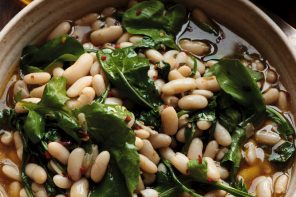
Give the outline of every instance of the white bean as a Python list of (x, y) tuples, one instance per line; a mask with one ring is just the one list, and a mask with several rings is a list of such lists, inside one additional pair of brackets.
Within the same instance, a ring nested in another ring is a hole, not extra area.
[(190, 76), (192, 73), (192, 71), (190, 67), (186, 65), (182, 66), (178, 68), (178, 72), (183, 76), (186, 77), (190, 77)]
[(139, 164), (141, 169), (146, 172), (149, 173), (153, 174), (157, 172), (157, 166), (150, 160), (145, 156), (141, 154), (139, 154), (140, 158), (140, 164)]
[(267, 105), (269, 105), (277, 102), (279, 97), (279, 92), (277, 88), (271, 88), (265, 92), (262, 96), (263, 96), (264, 102)]
[(256, 141), (260, 143), (270, 145), (274, 145), (280, 141), (281, 139), (281, 137), (276, 133), (271, 131), (261, 130), (256, 132), (255, 137)]
[(276, 82), (278, 78), (276, 72), (272, 70), (268, 70), (266, 76), (266, 80), (267, 82), (272, 84)]
[(35, 197), (48, 197), (45, 187), (42, 185), (34, 183), (32, 183), (32, 190), (34, 194)]
[(140, 153), (144, 155), (153, 162), (153, 163), (158, 164), (160, 160), (160, 158), (158, 154), (154, 149), (150, 141), (149, 141), (145, 139), (141, 141), (143, 141), (143, 146), (141, 150), (140, 149)]
[(124, 48), (128, 47), (133, 46), (133, 43), (129, 42), (123, 42), (119, 44), (119, 48)]
[(63, 189), (69, 189), (71, 187), (72, 183), (72, 181), (68, 178), (62, 175), (56, 175), (53, 177), (53, 181), (56, 186)]
[(66, 103), (69, 108), (72, 109), (79, 108), (85, 105), (89, 104), (94, 100), (95, 96), (95, 90), (93, 88), (89, 87), (84, 87), (86, 88), (83, 88), (80, 95), (77, 100), (70, 100)]
[(156, 175), (154, 174), (152, 174), (144, 172), (142, 173), (143, 179), (143, 183), (146, 185), (151, 185), (156, 179)]
[(178, 119), (178, 128), (181, 128), (185, 126), (186, 124), (187, 126), (188, 120), (189, 115), (187, 114), (183, 114), (185, 115), (181, 115)]
[(142, 139), (146, 139), (150, 137), (150, 132), (144, 129), (138, 129), (134, 130), (136, 136)]
[(107, 99), (106, 97), (105, 104), (116, 105), (123, 105), (123, 101), (119, 98), (113, 97), (108, 97)]
[(13, 132), (4, 131), (4, 132), (1, 137), (1, 143), (5, 144), (6, 145), (10, 145), (12, 143), (13, 139)]
[(211, 76), (209, 77), (201, 77), (196, 79), (196, 85), (198, 89), (207, 90), (211, 91), (212, 92), (216, 92), (220, 90), (220, 87), (217, 80), (215, 76)]
[[(21, 102), (18, 102), (17, 102), (15, 106), (15, 109), (16, 113), (24, 113), (28, 112), (28, 110), (24, 108)], [(35, 103), (36, 104), (40, 102), (42, 100), (39, 98), (24, 98), (26, 99), (22, 99), (22, 103), (23, 102)]]
[[(20, 192), (22, 186), (21, 186), (20, 182), (16, 181), (13, 182), (9, 184), (8, 192), (11, 196), (16, 197), (20, 196), (19, 195), (19, 191)], [(2, 197), (6, 197), (8, 196), (4, 196)]]
[(63, 145), (57, 142), (50, 142), (48, 145), (48, 151), (50, 155), (59, 161), (63, 164), (65, 165), (67, 164), (70, 153), (69, 152)]
[(196, 124), (199, 129), (203, 131), (206, 130), (208, 130), (212, 125), (213, 124), (209, 121), (203, 120), (198, 120)]
[(13, 94), (15, 98), (19, 93), (22, 99), (25, 98), (29, 97), (29, 93), (27, 85), (23, 80), (19, 80), (15, 82), (13, 89)]
[(257, 160), (256, 149), (256, 145), (251, 141), (246, 144), (245, 145), (246, 149), (245, 154), (245, 158), (246, 162), (250, 165), (254, 165), (255, 164)]
[(199, 95), (188, 95), (183, 97), (179, 100), (178, 105), (180, 109), (189, 110), (196, 110), (206, 108), (208, 104), (208, 99), (207, 101), (206, 97)]
[(154, 149), (162, 148), (167, 147), (171, 144), (172, 140), (171, 137), (165, 134), (160, 134), (162, 133), (150, 136), (149, 140), (151, 143)]
[(185, 52), (181, 52), (177, 54), (176, 59), (178, 65), (185, 64), (187, 63), (189, 57), (188, 56)]
[(231, 144), (232, 140), (231, 136), (227, 130), (219, 123), (217, 121), (216, 127), (214, 133), (215, 140), (219, 143), (217, 144), (219, 144), (223, 146), (229, 146)]
[(219, 165), (218, 167), (217, 165), (220, 175), (221, 179), (225, 180), (226, 179), (229, 177), (229, 173), (227, 169)]
[(258, 183), (257, 187), (256, 188), (256, 196), (259, 197), (270, 197), (272, 196), (271, 185), (270, 181), (266, 178), (265, 179)]
[(60, 67), (57, 67), (53, 69), (52, 73), (54, 77), (59, 77), (63, 76), (64, 70), (64, 69)]
[(2, 170), (3, 174), (4, 174), (9, 178), (16, 181), (21, 181), (19, 169), (18, 170), (17, 166), (13, 166), (8, 164), (6, 166), (5, 164), (2, 168)]
[(208, 157), (214, 159), (216, 156), (219, 150), (219, 146), (216, 140), (211, 140), (213, 141), (210, 141), (206, 147), (204, 154), (205, 157)]
[(70, 197), (87, 197), (89, 192), (89, 183), (87, 179), (85, 178), (83, 178), (77, 181), (71, 186), (70, 193)]
[(179, 97), (173, 96), (168, 96), (163, 94), (161, 97), (164, 103), (165, 104), (173, 107), (177, 107), (179, 99), (177, 98)]
[(286, 93), (282, 91), (279, 92), (278, 102), (277, 104), (280, 109), (284, 111), (287, 110), (288, 106), (288, 102), (287, 93)]
[[(228, 149), (224, 147), (225, 148), (220, 149), (216, 155), (216, 160), (219, 161), (223, 159), (225, 155), (228, 151)], [(218, 149), (218, 146), (217, 147)]]
[(209, 53), (210, 52), (210, 48), (206, 43), (199, 41), (193, 41), (186, 39), (184, 39), (179, 42), (179, 43), (182, 49), (191, 53), (195, 55), (201, 56)]
[[(179, 51), (175, 50), (171, 50), (167, 51), (166, 53), (164, 53), (163, 57), (163, 61), (164, 61), (168, 63), (170, 63), (170, 62), (172, 59), (176, 59), (176, 58), (179, 53)], [(175, 60), (175, 64), (176, 63), (178, 62)], [(174, 66), (172, 67), (171, 65), (171, 68), (174, 68)]]
[(228, 193), (222, 190), (214, 190), (216, 191), (212, 191), (205, 194), (204, 197), (226, 197), (224, 196)]
[(50, 40), (51, 40), (60, 36), (65, 35), (69, 33), (71, 29), (71, 24), (67, 21), (65, 21), (61, 23), (52, 30), (52, 32), (48, 35), (47, 39)]
[(99, 16), (97, 13), (90, 13), (77, 20), (75, 22), (76, 25), (84, 26), (92, 24), (95, 20), (96, 21)]
[(109, 165), (110, 155), (108, 151), (103, 151), (97, 156), (95, 161), (91, 169), (91, 179), (95, 182), (97, 183), (101, 181), (103, 178), (107, 169), (108, 163)]
[(106, 86), (103, 76), (99, 74), (98, 74), (94, 76), (92, 81), (92, 85), (95, 91), (97, 96), (101, 96), (105, 91), (106, 90)]
[(162, 79), (158, 79), (154, 81), (154, 84), (156, 88), (160, 95), (161, 92), (161, 89), (165, 83), (166, 82)]
[(45, 170), (40, 166), (34, 163), (30, 163), (26, 165), (25, 170), (26, 175), (29, 177), (35, 182), (39, 184), (44, 184), (47, 179), (47, 174)]
[(208, 90), (203, 90), (199, 89), (201, 90), (193, 90), (191, 93), (191, 94), (196, 95), (201, 95), (209, 99), (210, 98), (212, 98), (214, 94), (212, 94), (214, 93)]
[(44, 90), (46, 86), (47, 85), (42, 85), (42, 86), (32, 89), (30, 93), (30, 97), (41, 98), (42, 98)]
[(139, 42), (143, 40), (143, 36), (135, 35), (134, 35), (129, 38), (129, 42), (134, 43), (132, 44), (137, 44)]
[(178, 119), (177, 114), (174, 108), (172, 107), (166, 107), (161, 113), (161, 120), (164, 132), (166, 134), (171, 136), (176, 134), (178, 127)]
[(276, 180), (274, 187), (274, 193), (277, 195), (281, 195), (285, 194), (287, 190), (288, 184), (289, 179), (287, 175), (283, 174), (284, 175), (280, 175)]
[(189, 161), (189, 159), (183, 154), (179, 152), (177, 152), (176, 155), (171, 158), (171, 162), (174, 167), (183, 174), (185, 175), (188, 174), (188, 168), (187, 164)]
[(91, 67), (90, 72), (91, 76), (93, 76), (93, 77), (101, 72), (101, 66), (99, 62), (97, 61), (95, 61)]
[(137, 149), (137, 150), (141, 150), (143, 148), (144, 144), (142, 139), (138, 137), (136, 137), (135, 141), (135, 145)]
[(208, 179), (211, 179), (213, 181), (218, 181), (220, 178), (220, 173), (212, 158), (206, 157), (203, 158), (206, 160), (207, 164), (207, 175)]
[(188, 156), (189, 160), (195, 160), (202, 157), (203, 145), (203, 144), (202, 140), (198, 138), (194, 138), (191, 143), (188, 149), (187, 158)]
[(170, 81), (178, 79), (184, 79), (185, 78), (181, 73), (174, 69), (175, 70), (171, 70), (168, 75), (168, 80)]
[(79, 180), (81, 176), (81, 172), (80, 170), (82, 166), (83, 160), (85, 153), (84, 149), (80, 148), (75, 148), (70, 154), (68, 159), (68, 163), (67, 170), (69, 176), (72, 180), (77, 181)]
[(185, 78), (183, 79), (178, 79), (171, 81), (167, 83), (163, 86), (161, 91), (165, 94), (168, 95), (173, 95), (185, 92), (196, 88), (197, 86), (196, 80), (195, 80), (191, 78)]
[(86, 76), (84, 77), (83, 77), (74, 82), (68, 89), (67, 92), (66, 91), (68, 97), (77, 97), (85, 87), (89, 87), (92, 84), (93, 78), (92, 76)]
[(20, 161), (22, 160), (23, 150), (23, 143), (22, 138), (20, 134), (20, 132), (16, 131), (18, 132), (14, 132), (13, 136), (16, 150), (17, 151), (17, 155)]
[(31, 73), (24, 76), (24, 82), (27, 84), (42, 84), (46, 83), (50, 80), (51, 76), (49, 73), (45, 72), (38, 72), (36, 73)]
[(158, 192), (156, 190), (152, 189), (147, 189), (143, 190), (140, 192), (143, 197), (158, 197)]
[(22, 197), (28, 197), (24, 188), (23, 187), (20, 191), (19, 196)]
[(92, 43), (97, 46), (100, 45), (107, 43), (110, 43), (115, 41), (122, 36), (123, 32), (123, 30), (121, 26), (112, 26), (97, 30), (91, 33), (90, 38)]
[(124, 32), (126, 33), (123, 33), (121, 37), (118, 39), (116, 43), (119, 44), (123, 42), (128, 42), (130, 37), (130, 34), (128, 32)]
[(163, 55), (161, 53), (154, 49), (149, 49), (147, 50), (146, 50), (145, 54), (149, 60), (153, 63), (155, 63), (159, 62), (163, 59)]
[(70, 85), (80, 78), (87, 75), (88, 74), (93, 63), (93, 58), (91, 54), (86, 53), (82, 55), (81, 55), (75, 63), (66, 69), (63, 73), (63, 78), (64, 76), (67, 80), (67, 83)]
[(169, 147), (165, 147), (167, 148), (161, 148), (159, 151), (161, 155), (161, 157), (167, 160), (171, 161), (174, 156), (175, 158), (176, 153)]

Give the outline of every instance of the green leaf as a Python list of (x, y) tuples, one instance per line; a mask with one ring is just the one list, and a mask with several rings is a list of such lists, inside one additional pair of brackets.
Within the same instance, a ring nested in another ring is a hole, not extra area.
[(166, 11), (164, 5), (161, 1), (153, 0), (149, 1), (145, 1), (138, 3), (124, 13), (122, 23), (123, 21), (123, 25), (128, 32), (132, 34), (140, 34), (145, 35), (150, 37), (154, 40), (156, 44), (164, 44), (171, 48), (177, 48), (172, 35), (180, 30), (183, 23), (186, 19), (186, 8), (182, 5), (176, 5), (172, 7), (167, 10)]
[(277, 131), (282, 135), (286, 137), (295, 133), (294, 129), (290, 122), (278, 111), (274, 108), (270, 106), (267, 106), (266, 110), (267, 114), (267, 118), (275, 122), (278, 126)]
[(63, 77), (53, 77), (47, 84), (44, 91), (40, 104), (41, 105), (49, 107), (58, 108), (59, 108), (63, 107), (67, 100), (69, 100), (69, 99), (66, 95), (66, 79)]
[(150, 65), (147, 59), (137, 56), (137, 53), (131, 48), (125, 48), (123, 49), (117, 49), (112, 52), (100, 51), (98, 54), (98, 58), (103, 68), (106, 73), (109, 80), (123, 93), (129, 98), (138, 104), (148, 107), (153, 109), (158, 106), (162, 103), (159, 95), (156, 89), (152, 80), (148, 77), (147, 73), (150, 67)]
[(167, 178), (168, 176), (170, 181), (167, 182), (169, 183), (173, 182), (175, 188), (180, 188), (178, 189), (189, 194), (194, 197), (202, 197), (202, 195), (198, 194), (193, 190), (189, 188), (189, 187), (184, 184), (189, 181), (180, 180), (176, 175), (169, 161), (165, 160), (163, 162), (167, 168), (167, 174), (168, 172)]
[[(133, 196), (132, 195), (137, 186), (140, 173), (139, 166), (139, 156), (135, 146), (135, 137), (134, 133), (131, 129), (127, 127), (127, 123), (125, 121), (126, 117), (133, 117), (133, 114), (127, 111), (125, 107), (117, 105), (110, 105), (102, 104), (95, 102), (90, 105), (85, 106), (82, 108), (76, 111), (76, 113), (84, 113), (86, 119), (87, 125), (87, 129), (89, 133), (92, 140), (110, 152), (111, 158), (115, 161), (123, 180), (121, 184), (125, 184), (129, 192), (129, 196)], [(116, 186), (113, 185), (109, 187)]]
[(208, 178), (207, 177), (207, 162), (202, 158), (201, 158), (197, 160), (190, 160), (187, 165), (188, 167), (189, 174), (195, 181), (202, 182), (207, 182)]
[(190, 177), (194, 179), (193, 180), (197, 182), (202, 183), (208, 184), (218, 189), (221, 189), (237, 197), (251, 197), (251, 195), (243, 188), (235, 188), (228, 185), (222, 181), (212, 182), (214, 181), (208, 181), (207, 174), (207, 163), (204, 159), (200, 158), (199, 161), (195, 160), (192, 160), (187, 163)]
[(47, 70), (52, 67), (54, 63), (64, 61), (75, 61), (78, 57), (84, 53), (84, 49), (82, 45), (75, 39), (69, 36), (65, 35), (54, 39), (47, 42), (43, 45), (39, 47), (40, 46), (28, 46), (24, 49), (22, 53), (20, 67), (23, 73), (36, 72), (46, 69)]
[(162, 61), (162, 65), (164, 66), (160, 67), (161, 64), (159, 63), (157, 68), (158, 74), (158, 76), (162, 79), (166, 81), (168, 81), (168, 75), (170, 71), (171, 67), (170, 68), (170, 64), (166, 63), (167, 62)]
[(0, 111), (0, 129), (9, 130), (11, 130), (15, 128), (16, 126), (16, 114), (14, 110), (15, 109), (2, 109), (4, 110)]
[(39, 142), (45, 134), (45, 124), (44, 120), (41, 115), (40, 115), (36, 112), (32, 110), (30, 110), (24, 124), (24, 130), (27, 137), (35, 144)]
[(247, 68), (248, 71), (254, 81), (261, 81), (259, 80), (263, 79), (264, 76), (263, 73), (250, 69), (252, 68)]
[(285, 142), (278, 146), (273, 147), (271, 155), (269, 157), (269, 161), (276, 162), (284, 163), (286, 162), (294, 155), (295, 151), (295, 147), (293, 143), (288, 141), (285, 141)]
[(262, 97), (261, 93), (255, 81), (252, 77), (249, 72), (244, 65), (243, 65), (237, 60), (230, 60), (224, 59), (226, 60), (221, 60), (216, 64), (211, 67), (210, 71), (215, 75), (220, 86), (223, 91), (231, 96), (237, 103), (244, 107), (244, 112), (250, 116), (255, 114), (254, 120), (261, 120), (264, 116), (265, 110), (265, 106)]
[(138, 115), (137, 120), (141, 121), (146, 125), (152, 126), (153, 128), (157, 130), (161, 127), (161, 123), (160, 114), (158, 110), (153, 110), (155, 109), (149, 111), (145, 111), (141, 110), (139, 116)]
[(224, 165), (230, 164), (232, 169), (231, 170), (232, 178), (233, 183), (238, 169), (240, 167), (241, 159), (241, 147), (246, 137), (246, 133), (244, 129), (239, 127), (237, 127), (237, 128), (232, 135), (232, 142), (228, 151), (221, 162)]
[(93, 191), (91, 191), (90, 196), (91, 197), (120, 197), (124, 196), (127, 197), (131, 197), (134, 195), (131, 195), (129, 191), (127, 189), (124, 183), (125, 181), (119, 169), (116, 164), (114, 164), (111, 160), (111, 162), (102, 182), (94, 187)]

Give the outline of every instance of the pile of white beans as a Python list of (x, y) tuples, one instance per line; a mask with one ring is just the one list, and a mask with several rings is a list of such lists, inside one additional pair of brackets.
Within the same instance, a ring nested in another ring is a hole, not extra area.
[[(207, 175), (210, 180), (217, 181), (226, 180), (229, 176), (229, 171), (219, 164), (232, 142), (231, 134), (218, 122), (214, 130), (214, 139), (206, 144), (200, 138), (212, 126), (211, 122), (202, 120), (196, 122), (198, 136), (192, 140), (187, 155), (173, 151), (177, 143), (185, 144), (185, 129), (188, 123), (188, 115), (177, 116), (177, 110), (199, 110), (208, 107), (208, 102), (220, 88), (215, 76), (207, 77), (203, 76), (206, 70), (217, 62), (213, 60), (205, 62), (197, 60), (197, 71), (195, 75), (191, 76), (194, 66), (194, 61), (188, 54), (200, 56), (209, 53), (210, 49), (206, 43), (186, 39), (180, 41), (179, 46), (185, 51), (171, 50), (160, 52), (154, 49), (148, 49), (138, 55), (149, 59), (151, 66), (147, 74), (152, 79), (165, 105), (161, 106), (161, 114), (162, 132), (151, 129), (149, 125), (139, 124), (139, 128), (134, 131), (136, 138), (135, 144), (139, 153), (141, 174), (134, 196), (157, 197), (158, 192), (148, 187), (155, 181), (157, 172), (165, 170), (164, 164), (159, 164), (161, 158), (169, 160), (176, 169), (184, 175), (188, 174), (187, 161), (204, 157), (207, 163), (208, 169)], [(76, 62), (65, 70), (59, 65), (50, 72), (29, 73), (15, 83), (13, 90), (15, 96), (21, 91), (22, 101), (37, 103), (41, 100), (46, 84), (52, 77), (63, 76), (67, 81), (67, 96), (71, 99), (65, 104), (71, 109), (76, 109), (93, 102), (95, 98), (101, 96), (109, 83), (98, 61), (95, 53), (83, 53)], [(103, 178), (110, 159), (110, 153), (106, 151), (99, 152), (98, 147), (93, 144), (91, 153), (86, 153), (84, 149), (80, 147), (70, 151), (59, 142), (49, 142), (48, 147), (49, 155), (67, 167), (67, 176), (50, 160), (48, 164), (49, 168), (57, 174), (53, 177), (54, 184), (60, 188), (68, 190), (70, 197), (87, 197), (89, 192), (89, 179), (98, 184)], [(104, 9), (101, 14), (91, 13), (74, 22), (75, 26), (88, 26), (91, 30), (88, 37), (89, 42), (83, 43), (85, 47), (92, 48), (99, 46), (111, 48), (122, 48), (131, 46), (140, 41), (143, 37), (138, 35), (132, 35), (124, 31), (120, 24), (112, 15), (117, 9), (110, 7)], [(287, 110), (288, 106), (287, 94), (278, 88), (278, 76), (275, 70), (267, 68), (260, 60), (249, 59), (242, 61), (245, 65), (266, 73), (264, 83), (257, 83), (261, 89), (265, 103), (278, 106), (282, 110)], [(264, 151), (258, 146), (263, 144), (274, 145), (282, 140), (280, 136), (266, 127), (273, 127), (274, 123), (270, 122), (257, 131), (251, 129), (249, 137), (254, 136), (244, 146), (242, 152), (243, 158), (250, 167), (264, 161)], [(259, 197), (270, 197), (274, 195), (279, 196), (285, 194), (289, 180), (289, 176), (281, 172), (277, 172), (271, 175), (257, 177), (252, 183), (249, 191)], [(47, 174), (42, 167), (34, 163), (27, 163), (25, 173), (33, 181), (32, 188), (36, 197), (44, 197), (48, 195), (43, 185), (47, 179)], [(4, 164), (1, 171), (9, 178), (13, 180), (8, 189), (10, 194), (23, 197), (27, 196), (20, 183), (20, 173), (17, 166)], [(9, 145), (14, 142), (19, 159), (22, 160), (23, 146), (20, 133), (16, 132), (4, 132), (1, 136), (1, 143)], [(70, 22), (66, 21), (58, 25), (48, 36), (48, 41), (64, 34), (75, 34), (75, 29)], [(163, 61), (167, 62), (171, 68), (167, 81), (160, 79), (156, 68), (158, 63)], [(124, 105), (124, 99), (114, 87), (104, 103)], [(216, 190), (205, 194), (206, 197), (217, 197), (232, 196), (221, 190)], [(19, 101), (15, 106), (16, 113), (27, 113)], [(193, 21), (197, 17), (205, 17), (199, 9), (194, 9), (193, 14)], [(55, 197), (62, 197), (67, 195), (61, 194)], [(78, 119), (84, 118), (82, 113)], [(191, 196), (186, 193), (181, 196)]]

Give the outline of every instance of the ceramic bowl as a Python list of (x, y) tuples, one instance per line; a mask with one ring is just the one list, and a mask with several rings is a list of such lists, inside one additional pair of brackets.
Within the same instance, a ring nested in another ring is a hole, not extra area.
[[(247, 0), (186, 0), (181, 1), (190, 8), (199, 7), (203, 9), (209, 15), (242, 37), (254, 46), (277, 70), (281, 76), (281, 80), (290, 93), (292, 104), (292, 110), (295, 115), (296, 109), (296, 53), (289, 43), (285, 35), (275, 23), (265, 14), (262, 11)], [(16, 65), (16, 61), (19, 57), (23, 47), (31, 43), (35, 43), (42, 38), (54, 27), (60, 22), (66, 19), (74, 19), (79, 17), (88, 12), (99, 10), (108, 6), (119, 6), (124, 5), (128, 2), (125, 0), (57, 0), (52, 1), (46, 0), (34, 0), (31, 4), (21, 11), (18, 15), (14, 17), (0, 33), (0, 83), (3, 90)], [(296, 169), (293, 169), (289, 190), (286, 196), (291, 197), (296, 196), (295, 192), (296, 188), (296, 176), (294, 176)]]

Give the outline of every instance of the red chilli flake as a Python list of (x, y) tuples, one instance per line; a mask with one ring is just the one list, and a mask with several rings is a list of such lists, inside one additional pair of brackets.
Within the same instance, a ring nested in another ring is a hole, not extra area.
[(213, 179), (209, 178), (206, 180), (209, 182), (213, 182)]
[(136, 16), (138, 16), (142, 13), (142, 9), (138, 9), (136, 12)]
[(60, 141), (59, 143), (63, 145), (64, 146), (69, 146), (73, 143), (70, 141)]
[(117, 49), (121, 48), (120, 47), (120, 44), (116, 44), (115, 47)]
[(153, 80), (157, 80), (159, 78), (157, 76), (153, 76)]
[(125, 121), (126, 122), (127, 122), (131, 121), (131, 117), (130, 116), (126, 116)]
[(142, 127), (140, 125), (136, 124), (135, 123), (134, 129), (137, 130), (142, 129)]
[(104, 55), (102, 57), (101, 55), (101, 60), (104, 61), (108, 58)]
[(200, 155), (198, 155), (198, 163), (201, 164), (202, 164), (202, 156)]
[(80, 172), (82, 175), (86, 174), (87, 170), (86, 168), (82, 167), (80, 168)]
[(47, 160), (51, 159), (51, 156), (47, 150), (45, 153), (44, 151), (44, 156)]

